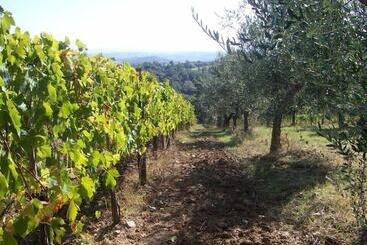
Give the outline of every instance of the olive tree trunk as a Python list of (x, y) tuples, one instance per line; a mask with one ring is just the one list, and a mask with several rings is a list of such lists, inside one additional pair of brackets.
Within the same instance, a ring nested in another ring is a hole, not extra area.
[(281, 148), (281, 134), (282, 116), (282, 112), (278, 111), (274, 116), (273, 120), (272, 133), (271, 144), (270, 148), (270, 152), (276, 152), (280, 150)]
[(295, 98), (297, 94), (302, 88), (302, 84), (294, 84), (291, 88), (291, 89), (286, 92), (285, 95), (282, 100), (279, 101), (275, 108), (273, 115), (272, 136), (271, 140), (270, 151), (272, 153), (277, 152), (282, 149), (281, 148), (281, 133), (282, 121), (283, 115), (286, 109), (293, 105), (294, 101)]
[(291, 124), (292, 126), (296, 126), (296, 112), (294, 109), (292, 112), (292, 120)]
[(243, 114), (244, 123), (243, 127), (244, 125), (244, 132), (248, 132), (249, 130), (249, 112), (247, 111), (246, 110)]
[(234, 115), (232, 121), (233, 119), (233, 129), (236, 129), (237, 127), (237, 122), (238, 116), (236, 115)]

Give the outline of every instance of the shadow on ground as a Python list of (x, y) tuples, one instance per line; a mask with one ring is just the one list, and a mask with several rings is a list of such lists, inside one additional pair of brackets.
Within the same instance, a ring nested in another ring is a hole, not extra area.
[(276, 157), (260, 156), (244, 159), (239, 162), (228, 156), (223, 149), (227, 144), (215, 141), (212, 136), (220, 131), (209, 132), (194, 132), (193, 136), (197, 139), (194, 143), (182, 143), (178, 145), (179, 150), (185, 151), (194, 150), (205, 153), (200, 157), (193, 159), (191, 166), (184, 175), (175, 182), (175, 189), (179, 190), (179, 195), (172, 196), (171, 190), (162, 191), (158, 198), (167, 201), (166, 207), (179, 203), (180, 208), (174, 210), (165, 218), (172, 221), (176, 217), (183, 217), (183, 224), (177, 235), (177, 244), (303, 244), (302, 232), (295, 230), (291, 233), (279, 231), (283, 221), (279, 216), (284, 206), (296, 195), (321, 183), (325, 182), (327, 173), (331, 170), (323, 163), (324, 159), (306, 156), (296, 152)]

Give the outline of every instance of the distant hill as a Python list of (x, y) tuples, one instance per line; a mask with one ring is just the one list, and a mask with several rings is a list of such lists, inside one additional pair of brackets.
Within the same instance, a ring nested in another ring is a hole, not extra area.
[[(217, 58), (219, 53), (213, 52), (173, 52), (169, 53), (139, 52), (105, 52), (103, 54), (114, 59), (119, 62), (128, 62), (134, 65), (136, 65), (149, 62), (149, 63), (156, 62), (164, 64), (171, 61), (175, 62), (196, 61), (208, 62), (213, 61)], [(97, 52), (89, 52), (92, 54)]]
[(121, 57), (113, 57), (116, 61), (121, 62), (127, 62), (133, 65), (137, 65), (145, 63), (151, 63), (155, 62), (165, 64), (171, 62), (169, 61), (171, 60), (156, 56), (145, 56), (141, 57), (138, 56), (134, 57), (125, 57), (127, 58)]
[(207, 75), (209, 70), (213, 63), (214, 62), (190, 61), (184, 62), (171, 62), (167, 63), (149, 62), (141, 63), (143, 64), (133, 65), (137, 68), (141, 68), (142, 70), (149, 71), (154, 74), (160, 81), (169, 80), (172, 87), (177, 91), (189, 97), (193, 95), (196, 90), (196, 82), (203, 78)]

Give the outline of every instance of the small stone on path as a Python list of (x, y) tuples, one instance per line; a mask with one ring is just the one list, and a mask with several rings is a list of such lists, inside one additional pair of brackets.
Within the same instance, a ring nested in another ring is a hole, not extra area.
[(126, 223), (127, 227), (130, 228), (136, 228), (136, 223), (135, 222), (131, 220), (127, 220)]

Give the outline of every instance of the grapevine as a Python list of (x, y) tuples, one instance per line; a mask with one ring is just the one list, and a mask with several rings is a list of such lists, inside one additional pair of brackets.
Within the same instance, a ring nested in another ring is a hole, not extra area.
[(40, 227), (45, 229), (45, 239), (53, 243), (60, 243), (69, 225), (73, 232), (81, 232), (83, 225), (78, 219), (78, 213), (83, 202), (91, 201), (97, 189), (102, 187), (111, 189), (112, 196), (119, 175), (116, 166), (120, 159), (135, 154), (143, 155), (152, 139), (161, 135), (169, 135), (177, 128), (194, 123), (194, 112), (191, 104), (169, 86), (168, 82), (162, 84), (149, 72), (138, 72), (128, 64), (119, 64), (101, 55), (92, 57), (87, 54), (85, 44), (76, 41), (77, 49), (72, 48), (69, 40), (57, 41), (51, 35), (46, 33), (33, 37), (16, 27), (11, 13), (5, 11), (1, 13), (0, 26), (0, 213), (1, 217), (0, 244), (14, 244)]

